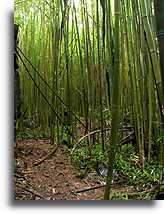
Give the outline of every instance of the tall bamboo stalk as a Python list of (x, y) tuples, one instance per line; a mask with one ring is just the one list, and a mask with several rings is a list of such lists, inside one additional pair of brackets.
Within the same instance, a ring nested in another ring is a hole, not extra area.
[(120, 92), (119, 88), (120, 78), (120, 44), (119, 40), (120, 36), (119, 32), (120, 28), (120, 0), (116, 0), (114, 9), (115, 8), (114, 12), (115, 16), (115, 22), (114, 41), (114, 51), (115, 49), (114, 56), (114, 64), (113, 83), (113, 87), (112, 106), (112, 113), (111, 132), (111, 137), (110, 148), (108, 156), (108, 170), (106, 182), (104, 197), (105, 200), (109, 200), (111, 196), (111, 186), (113, 175), (113, 170), (115, 158), (116, 150), (117, 150), (118, 138), (119, 119), (120, 103)]

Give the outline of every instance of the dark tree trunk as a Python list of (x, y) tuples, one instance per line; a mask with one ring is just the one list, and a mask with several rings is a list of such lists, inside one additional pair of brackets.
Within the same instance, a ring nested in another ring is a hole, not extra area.
[(163, 96), (164, 94), (164, 1), (162, 0), (155, 0), (154, 3), (155, 7), (156, 23), (156, 27), (157, 35), (159, 46), (160, 62), (161, 72), (162, 84)]
[(18, 25), (14, 24), (14, 143), (16, 139), (16, 127), (17, 119), (19, 119), (21, 115), (21, 97), (20, 80), (20, 76), (18, 71), (19, 67), (17, 61), (16, 46), (18, 41), (17, 37), (19, 28)]
[[(160, 64), (161, 73), (162, 87), (162, 91), (163, 101), (164, 99), (164, 0), (154, 0), (155, 11), (156, 19), (156, 27), (158, 42), (159, 46)], [(160, 197), (164, 197), (163, 189), (164, 185), (164, 141), (162, 141), (161, 144), (160, 152), (161, 170), (161, 175), (160, 182), (161, 184), (159, 194)], [(162, 122), (162, 131), (164, 131), (164, 126)], [(164, 109), (164, 101), (162, 104)]]

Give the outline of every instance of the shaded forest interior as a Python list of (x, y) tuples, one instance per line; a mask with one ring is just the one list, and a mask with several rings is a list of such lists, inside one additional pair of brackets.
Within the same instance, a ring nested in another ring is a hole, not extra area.
[(136, 199), (140, 200), (157, 199), (164, 199), (164, 0), (158, 0), (26, 0), (15, 0), (14, 5), (14, 141), (14, 200), (125, 200)]

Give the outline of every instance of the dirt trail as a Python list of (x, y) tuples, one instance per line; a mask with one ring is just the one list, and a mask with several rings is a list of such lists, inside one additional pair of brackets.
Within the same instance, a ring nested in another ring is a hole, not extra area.
[[(82, 192), (79, 192), (79, 190), (83, 190), (94, 187), (103, 186), (101, 179), (95, 172), (89, 173), (85, 178), (81, 179), (77, 177), (77, 172), (71, 162), (69, 155), (66, 151), (63, 146), (51, 145), (49, 141), (45, 141), (39, 140), (40, 141), (30, 140), (25, 140), (17, 142), (17, 147), (14, 152), (15, 152), (15, 162), (14, 185), (14, 196), (15, 200), (102, 200), (103, 196), (104, 188), (102, 187), (100, 188)], [(117, 187), (114, 188), (117, 189)]]
[(17, 142), (17, 149), (15, 149), (15, 164), (14, 189), (14, 194), (15, 200), (94, 200), (100, 199), (103, 195), (103, 188), (77, 193), (77, 191), (97, 186), (101, 186), (101, 182), (99, 178), (96, 174), (92, 173), (88, 174), (85, 179), (81, 179), (77, 177), (77, 172), (71, 163), (69, 156), (65, 151), (65, 150), (62, 146), (52, 145), (47, 141), (24, 140)]

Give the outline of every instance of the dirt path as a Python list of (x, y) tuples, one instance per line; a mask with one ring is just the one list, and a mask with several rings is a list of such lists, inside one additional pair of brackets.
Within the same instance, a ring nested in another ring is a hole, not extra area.
[(100, 199), (103, 194), (103, 188), (77, 193), (77, 191), (97, 186), (101, 186), (101, 182), (96, 174), (91, 173), (87, 175), (86, 179), (81, 179), (77, 177), (77, 173), (72, 165), (69, 157), (62, 146), (52, 145), (47, 141), (40, 141), (26, 140), (17, 143), (17, 148), (15, 151), (16, 167), (14, 179), (14, 192), (16, 200), (76, 200), (91, 200)]
[(104, 189), (103, 187), (86, 191), (79, 192), (79, 191), (94, 187), (103, 186), (101, 179), (95, 172), (90, 173), (83, 179), (78, 178), (77, 172), (71, 163), (69, 156), (65, 150), (62, 146), (52, 145), (47, 141), (24, 140), (17, 142), (17, 147), (15, 150), (15, 162), (14, 185), (14, 196), (15, 200), (103, 200), (103, 195)]

